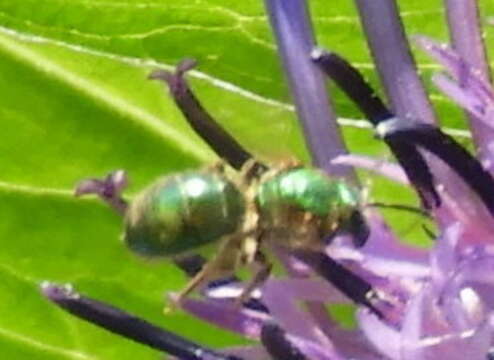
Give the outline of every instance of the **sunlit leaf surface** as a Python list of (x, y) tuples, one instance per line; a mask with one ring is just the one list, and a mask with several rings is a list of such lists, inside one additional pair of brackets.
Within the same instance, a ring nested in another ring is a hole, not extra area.
[[(190, 75), (192, 85), (208, 108), (246, 146), (263, 159), (294, 156), (307, 160), (260, 0), (238, 1), (212, 0), (197, 1), (89, 0), (0, 0), (0, 278), (0, 353), (4, 359), (157, 359), (159, 354), (109, 334), (68, 316), (41, 298), (38, 291), (39, 282), (46, 279), (73, 283), (82, 291), (120, 306), (201, 342), (216, 346), (231, 344), (239, 340), (229, 335), (221, 337), (204, 325), (179, 313), (163, 316), (164, 291), (179, 289), (184, 280), (177, 270), (165, 263), (147, 263), (129, 254), (119, 240), (121, 219), (96, 199), (73, 199), (72, 188), (80, 178), (103, 175), (112, 169), (127, 169), (132, 179), (129, 196), (160, 174), (196, 167), (216, 159), (186, 125), (161, 85), (145, 80), (150, 70), (159, 67), (169, 68), (183, 57), (196, 57), (201, 65)], [(311, 2), (320, 43), (343, 54), (358, 65), (374, 84), (376, 79), (351, 1), (328, 2), (320, 0)], [(445, 39), (439, 1), (400, 1), (406, 23), (411, 33), (419, 32)], [(351, 149), (376, 156), (385, 151), (368, 130), (349, 126), (344, 130)], [(460, 114), (435, 92), (435, 99), (445, 124), (450, 127), (463, 128)], [(359, 113), (338, 93), (336, 102), (339, 113), (346, 117), (357, 117)], [(420, 55), (425, 77), (436, 67)]]

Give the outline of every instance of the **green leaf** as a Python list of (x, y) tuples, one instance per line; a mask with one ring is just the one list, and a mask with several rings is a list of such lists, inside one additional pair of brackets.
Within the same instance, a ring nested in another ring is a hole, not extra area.
[[(200, 68), (189, 75), (192, 85), (205, 105), (225, 127), (258, 156), (264, 159), (282, 159), (288, 155), (308, 160), (292, 109), (261, 1), (206, 0), (202, 1), (84, 0), (67, 1), (47, 0), (0, 0), (0, 120), (2, 131), (0, 146), (0, 347), (5, 358), (26, 359), (157, 359), (154, 351), (114, 336), (65, 314), (40, 296), (38, 286), (43, 280), (74, 283), (80, 291), (119, 306), (203, 343), (218, 347), (241, 342), (235, 336), (208, 331), (211, 327), (180, 313), (162, 315), (164, 292), (181, 289), (184, 279), (175, 268), (166, 263), (148, 263), (132, 257), (120, 242), (121, 218), (95, 199), (74, 199), (71, 194), (75, 183), (86, 176), (101, 176), (114, 169), (125, 168), (132, 178), (130, 195), (161, 174), (197, 167), (215, 160), (215, 156), (188, 127), (161, 84), (145, 79), (155, 67), (169, 68), (184, 57), (196, 57)], [(325, 0), (311, 1), (318, 38), (323, 46), (339, 51), (361, 67), (372, 82), (377, 82), (354, 9), (349, 2), (340, 1), (329, 6)], [(400, 2), (409, 31), (444, 38), (444, 26), (438, 21), (440, 2), (418, 1)], [(385, 150), (368, 130), (348, 126), (345, 133), (351, 149), (378, 156)], [(446, 115), (448, 126), (463, 127), (457, 111), (441, 96), (435, 94), (440, 114)], [(339, 113), (349, 118), (359, 115), (341, 94), (337, 93), (335, 100)], [(421, 56), (425, 77), (429, 76), (434, 66)]]

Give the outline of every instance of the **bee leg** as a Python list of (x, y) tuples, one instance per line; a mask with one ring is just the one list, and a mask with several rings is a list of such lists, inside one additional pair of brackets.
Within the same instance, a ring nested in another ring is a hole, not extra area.
[(226, 164), (224, 160), (219, 160), (207, 166), (206, 169), (208, 171), (220, 174), (224, 174), (225, 172), (225, 168)]
[(253, 276), (246, 284), (241, 294), (235, 301), (235, 306), (240, 307), (250, 296), (254, 290), (265, 282), (268, 278), (272, 270), (272, 265), (261, 252), (257, 252), (254, 260), (254, 264), (258, 266), (258, 267)]
[(238, 266), (241, 260), (240, 257), (241, 253), (240, 244), (241, 235), (236, 234), (226, 238), (220, 247), (216, 256), (211, 261), (204, 265), (200, 271), (188, 282), (186, 286), (179, 294), (176, 301), (178, 304), (193, 291), (200, 286), (206, 281), (231, 275)]
[(206, 265), (206, 266), (202, 268), (202, 270), (197, 273), (187, 284), (185, 288), (181, 290), (175, 302), (179, 305), (185, 297), (186, 297), (193, 291), (202, 284), (205, 280), (209, 278), (208, 273), (212, 272), (211, 271), (210, 266)]

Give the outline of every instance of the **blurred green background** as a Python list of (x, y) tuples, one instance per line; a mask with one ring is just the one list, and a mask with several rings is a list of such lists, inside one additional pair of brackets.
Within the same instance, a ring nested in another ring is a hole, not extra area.
[[(205, 331), (211, 327), (180, 313), (164, 316), (162, 312), (165, 291), (180, 289), (185, 278), (168, 263), (151, 263), (133, 257), (120, 242), (121, 219), (106, 206), (95, 199), (74, 199), (72, 193), (75, 182), (89, 176), (102, 176), (114, 169), (126, 169), (132, 178), (129, 197), (159, 175), (194, 167), (215, 160), (214, 156), (188, 127), (160, 84), (145, 79), (155, 67), (169, 68), (186, 56), (199, 60), (199, 70), (190, 75), (191, 83), (203, 102), (222, 124), (260, 158), (277, 160), (291, 155), (308, 160), (296, 122), (261, 0), (174, 0), (0, 0), (0, 357), (7, 359), (159, 359), (159, 354), (70, 317), (40, 297), (37, 284), (44, 279), (72, 283), (82, 292), (117, 305), (201, 342), (214, 346), (238, 343), (239, 338), (219, 331)], [(359, 67), (374, 85), (378, 85), (352, 1), (344, 0), (329, 3), (323, 0), (311, 0), (311, 6), (319, 43), (325, 47), (340, 52)], [(447, 40), (440, 0), (399, 1), (409, 35), (423, 34)], [(351, 151), (370, 155), (388, 156), (382, 144), (375, 140), (369, 130), (348, 126), (343, 130)], [(461, 112), (433, 89), (432, 97), (445, 127), (465, 129)], [(411, 242), (419, 242), (410, 229), (419, 228), (420, 218), (390, 214), (398, 232)], [(370, 177), (374, 199), (386, 200), (386, 193), (403, 192), (403, 202), (415, 202), (412, 193)], [(339, 92), (333, 91), (338, 115), (347, 118), (359, 118), (359, 113)], [(432, 72), (440, 68), (418, 53), (421, 72), (427, 84)], [(493, 6), (491, 2), (483, 15), (492, 15)], [(487, 42), (492, 42), (492, 29), (487, 28)], [(276, 136), (282, 142), (265, 141)]]

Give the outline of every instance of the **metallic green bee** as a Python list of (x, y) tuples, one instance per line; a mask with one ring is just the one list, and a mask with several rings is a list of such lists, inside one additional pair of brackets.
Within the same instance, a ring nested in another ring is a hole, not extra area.
[(215, 256), (190, 282), (180, 295), (185, 296), (202, 282), (232, 274), (239, 267), (256, 263), (259, 267), (244, 293), (244, 297), (268, 276), (271, 266), (262, 252), (262, 246), (271, 243), (291, 249), (299, 248), (322, 251), (325, 243), (322, 239), (329, 238), (342, 229), (349, 227), (360, 206), (357, 191), (342, 181), (331, 178), (317, 169), (293, 165), (267, 171), (261, 176), (246, 181), (246, 174), (253, 163), (249, 162), (239, 175), (229, 174), (220, 166), (173, 175), (160, 179), (142, 191), (130, 205), (126, 213), (124, 240), (131, 250), (145, 256), (175, 256), (196, 250), (200, 246), (222, 240)]
[(363, 245), (368, 235), (368, 231), (360, 211), (361, 206), (357, 190), (341, 180), (332, 178), (317, 169), (303, 166), (294, 162), (271, 168), (257, 161), (208, 115), (191, 92), (183, 76), (184, 72), (192, 66), (192, 62), (186, 61), (179, 65), (175, 74), (162, 71), (154, 72), (150, 78), (166, 80), (177, 104), (191, 125), (198, 133), (236, 172), (226, 169), (223, 163), (198, 171), (184, 172), (159, 179), (141, 192), (126, 209), (124, 240), (130, 249), (141, 255), (152, 257), (174, 257), (193, 252), (203, 245), (221, 242), (215, 255), (189, 283), (181, 293), (181, 299), (205, 281), (229, 275), (242, 266), (253, 264), (256, 268), (254, 276), (244, 290), (243, 299), (270, 274), (271, 265), (262, 251), (269, 244), (294, 249), (309, 249), (322, 252), (327, 240), (340, 231), (347, 230), (353, 233), (356, 245)]
[[(162, 71), (154, 72), (150, 78), (165, 80), (168, 84), (175, 101), (192, 127), (225, 162), (200, 170), (181, 173), (161, 178), (146, 188), (128, 205), (117, 195), (124, 182), (118, 173), (111, 174), (105, 181), (89, 180), (78, 188), (78, 194), (96, 192), (124, 215), (125, 220), (124, 241), (132, 251), (147, 257), (177, 257), (197, 251), (203, 245), (219, 242), (219, 247), (215, 255), (193, 278), (180, 294), (179, 300), (204, 282), (232, 274), (241, 267), (251, 264), (254, 268), (254, 276), (244, 289), (239, 302), (247, 298), (250, 292), (269, 276), (271, 265), (264, 253), (267, 246), (272, 245), (284, 247), (290, 251), (299, 249), (322, 252), (328, 240), (341, 230), (352, 233), (355, 245), (362, 246), (370, 233), (362, 216), (358, 190), (341, 180), (330, 177), (320, 170), (293, 162), (288, 162), (279, 166), (269, 167), (257, 161), (232, 137), (209, 116), (190, 90), (183, 76), (184, 72), (194, 64), (189, 61), (183, 61), (174, 74)], [(235, 170), (227, 168), (226, 163)]]
[[(81, 182), (75, 194), (96, 193), (125, 217), (124, 240), (131, 250), (141, 255), (151, 257), (170, 257), (193, 278), (178, 296), (179, 301), (203, 283), (230, 275), (243, 266), (254, 266), (254, 276), (246, 285), (237, 303), (247, 300), (250, 293), (270, 276), (271, 264), (265, 254), (266, 249), (272, 247), (283, 248), (308, 265), (356, 303), (364, 305), (378, 313), (371, 300), (377, 294), (369, 283), (329, 257), (324, 250), (329, 241), (340, 232), (350, 233), (355, 247), (363, 246), (371, 234), (362, 212), (364, 207), (357, 188), (340, 179), (332, 177), (317, 169), (292, 162), (270, 167), (258, 161), (247, 151), (210, 116), (195, 97), (182, 75), (196, 63), (186, 59), (178, 65), (175, 73), (155, 70), (149, 78), (166, 81), (175, 102), (190, 125), (223, 161), (216, 165), (201, 170), (185, 172), (161, 178), (143, 190), (129, 205), (119, 195), (126, 183), (124, 173), (120, 171), (110, 174), (105, 180), (91, 179)], [(204, 245), (217, 242), (221, 243), (213, 259), (203, 265), (203, 259), (188, 268), (184, 266), (192, 253)], [(408, 206), (378, 203), (366, 203), (365, 207), (372, 206), (411, 211), (429, 217), (426, 211)], [(374, 92), (365, 84), (366, 99), (375, 100)]]

